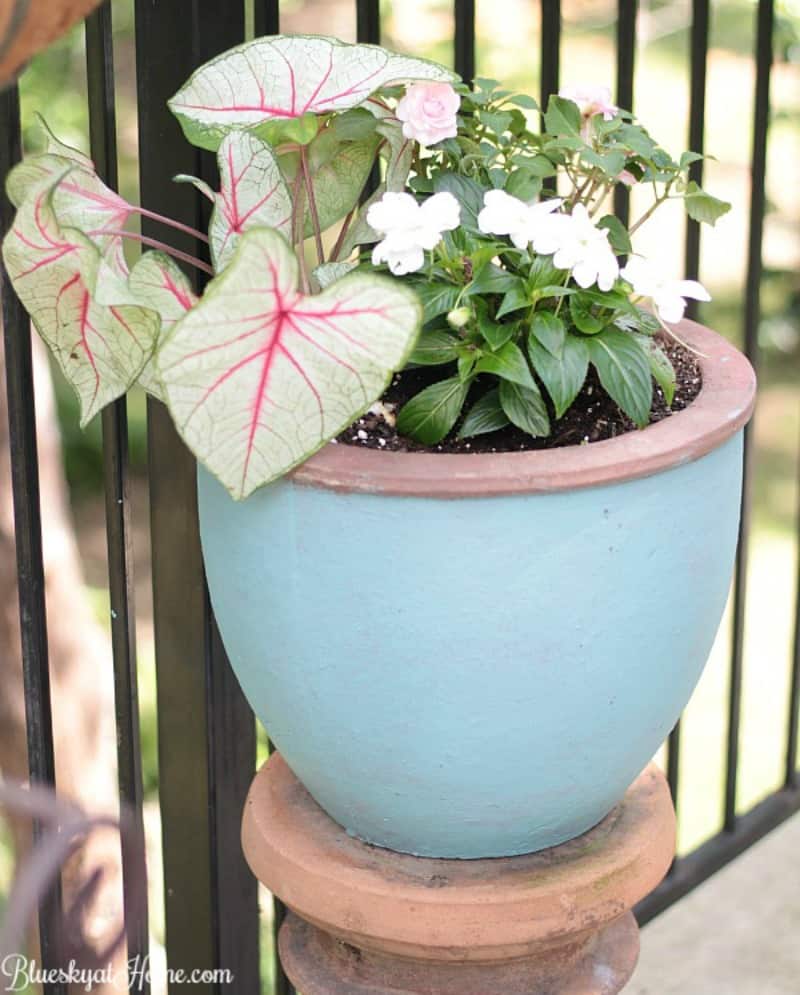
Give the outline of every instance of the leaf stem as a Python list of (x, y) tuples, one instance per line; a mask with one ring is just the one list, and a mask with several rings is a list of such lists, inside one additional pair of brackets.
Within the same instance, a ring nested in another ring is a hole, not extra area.
[(190, 226), (168, 217), (139, 206), (130, 205), (131, 212), (151, 219), (173, 228), (184, 232), (203, 242), (208, 243), (210, 239), (204, 233)]
[(631, 235), (649, 219), (662, 203), (669, 199), (672, 181), (666, 185), (662, 195), (657, 197), (651, 206), (629, 229), (629, 235)]
[(334, 261), (338, 261), (340, 253), (344, 244), (346, 236), (352, 222), (356, 209), (355, 205), (348, 213), (345, 218), (342, 227), (332, 250), (330, 258)]
[(216, 275), (212, 267), (195, 257), (172, 247), (167, 244), (140, 234), (129, 232), (119, 229), (109, 229), (104, 228), (85, 233), (90, 236), (104, 235), (131, 239), (144, 245), (164, 252), (212, 276)]
[(325, 261), (324, 249), (322, 241), (320, 224), (313, 186), (308, 165), (307, 152), (306, 147), (302, 146), (300, 150), (300, 161), (309, 203), (309, 206), (314, 232), (318, 262), (321, 266)]

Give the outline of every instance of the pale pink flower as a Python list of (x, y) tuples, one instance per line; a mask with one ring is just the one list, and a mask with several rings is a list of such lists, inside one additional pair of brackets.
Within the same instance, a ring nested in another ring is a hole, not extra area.
[(449, 83), (416, 83), (407, 86), (406, 93), (397, 106), (396, 113), (398, 119), (403, 122), (403, 135), (426, 146), (431, 146), (445, 139), (455, 137), (457, 133), (457, 114), (460, 104), (460, 97)]
[(629, 171), (624, 169), (616, 176), (617, 180), (630, 188), (638, 182), (635, 176)]
[(619, 110), (611, 101), (611, 91), (607, 86), (590, 84), (573, 84), (561, 88), (558, 95), (577, 104), (583, 118), (588, 118), (602, 113), (604, 120), (611, 120)]

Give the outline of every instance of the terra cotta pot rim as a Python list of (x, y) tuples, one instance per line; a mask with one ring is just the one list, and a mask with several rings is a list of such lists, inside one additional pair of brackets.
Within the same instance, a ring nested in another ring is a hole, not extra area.
[(721, 446), (748, 422), (755, 404), (756, 376), (747, 358), (721, 336), (696, 322), (685, 320), (677, 326), (677, 335), (697, 352), (703, 379), (701, 391), (690, 407), (640, 431), (630, 431), (618, 437), (589, 444), (544, 450), (471, 454), (395, 452), (341, 444), (328, 444), (293, 473), (291, 479), (298, 485), (349, 492), (446, 498), (510, 495), (517, 493), (547, 493), (620, 482), (650, 475), (696, 460)]

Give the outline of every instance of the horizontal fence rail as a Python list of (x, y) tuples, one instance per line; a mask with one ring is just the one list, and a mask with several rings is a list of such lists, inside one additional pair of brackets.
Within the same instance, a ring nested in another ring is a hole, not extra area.
[[(247, 995), (261, 991), (257, 888), (239, 849), (239, 820), (256, 757), (255, 722), (228, 664), (210, 608), (200, 548), (194, 462), (159, 401), (148, 400), (148, 448), (158, 702), (160, 805), (162, 813), (167, 956), (171, 968), (227, 968), (235, 975), (234, 990)], [(214, 157), (188, 145), (164, 103), (199, 64), (245, 38), (246, 3), (211, 0), (135, 0), (140, 189), (143, 206), (200, 228), (208, 222), (206, 203), (191, 187), (172, 184), (171, 175), (182, 171), (215, 182)], [(30, 776), (38, 783), (55, 784), (31, 347), (27, 318), (1, 270), (19, 591)], [(754, 467), (752, 425), (746, 430), (741, 528), (734, 583), (723, 830), (691, 853), (676, 860), (666, 881), (636, 909), (641, 923), (650, 920), (800, 809), (797, 762), (800, 693), (800, 583), (787, 714), (784, 786), (743, 816), (737, 813), (744, 646)], [(134, 831), (143, 839), (143, 802), (132, 569), (126, 402), (122, 399), (102, 413), (104, 468), (120, 799), (133, 818)], [(747, 356), (757, 366), (768, 131), (775, 17), (774, 0), (759, 0), (754, 23), (756, 82), (752, 137), (752, 175), (743, 337)], [(91, 151), (100, 173), (112, 188), (117, 180), (112, 9), (109, 1), (85, 22)], [(711, 0), (693, 0), (689, 52), (689, 146), (703, 151)], [(640, 14), (638, 0), (618, 0), (616, 30), (616, 97), (621, 106), (634, 107), (637, 27)], [(560, 0), (541, 0), (539, 93), (543, 104), (560, 87), (562, 16)], [(454, 0), (453, 65), (467, 82), (479, 74), (476, 0)], [(19, 94), (14, 86), (0, 94), (0, 177), (21, 157)], [(57, 964), (60, 893), (56, 888), (40, 906), (43, 966)], [(380, 0), (356, 0), (352, 13), (359, 41), (381, 42)], [(129, 957), (148, 955), (147, 909), (140, 905), (126, 917)], [(279, 0), (254, 0), (253, 23), (256, 35), (280, 30)], [(677, 806), (682, 756), (680, 723), (669, 737), (666, 775)], [(688, 221), (683, 260), (687, 277), (696, 280), (700, 269), (700, 228)], [(296, 995), (274, 956), (272, 995)], [(142, 870), (133, 862), (137, 847), (123, 845), (123, 874), (126, 884)], [(615, 211), (628, 218), (629, 192), (621, 185), (615, 192)], [(4, 195), (0, 199), (0, 228), (8, 230), (14, 211)], [(219, 982), (193, 985), (201, 995), (217, 995), (228, 987)], [(208, 248), (186, 236), (180, 247), (201, 256)], [(273, 940), (286, 910), (276, 901), (273, 919)], [(66, 995), (63, 985), (48, 985), (44, 995)], [(692, 179), (702, 181), (702, 161), (691, 166)], [(144, 219), (144, 233), (157, 234), (152, 222)]]

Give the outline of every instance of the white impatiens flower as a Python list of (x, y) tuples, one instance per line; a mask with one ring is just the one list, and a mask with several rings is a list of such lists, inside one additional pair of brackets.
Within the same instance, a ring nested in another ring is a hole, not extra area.
[(478, 228), (485, 234), (509, 236), (513, 244), (519, 249), (525, 249), (534, 238), (536, 234), (551, 219), (552, 213), (561, 205), (561, 200), (556, 198), (530, 205), (502, 190), (492, 190), (484, 194), (484, 206), (478, 216)]
[(421, 204), (410, 194), (386, 192), (379, 201), (371, 205), (367, 213), (367, 223), (384, 238), (373, 248), (372, 261), (376, 265), (386, 261), (391, 272), (398, 276), (417, 271), (423, 267), (425, 259), (425, 250), (433, 249), (439, 242), (444, 231), (453, 230), (460, 225), (460, 206), (452, 194), (444, 192), (433, 195)]
[(686, 297), (705, 302), (712, 300), (710, 294), (698, 281), (665, 279), (650, 262), (641, 257), (633, 256), (621, 272), (622, 277), (631, 284), (635, 293), (652, 299), (657, 314), (662, 321), (672, 323), (680, 322), (686, 307)]
[(577, 284), (585, 290), (596, 283), (601, 292), (612, 288), (619, 274), (619, 265), (608, 240), (608, 231), (595, 225), (584, 204), (576, 204), (571, 215), (555, 215), (547, 226), (543, 226), (533, 239), (533, 247), (540, 255), (553, 255), (553, 264), (557, 269), (570, 270)]

